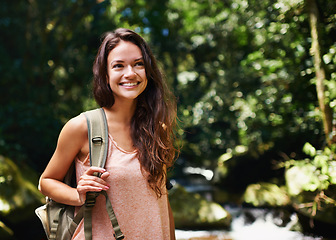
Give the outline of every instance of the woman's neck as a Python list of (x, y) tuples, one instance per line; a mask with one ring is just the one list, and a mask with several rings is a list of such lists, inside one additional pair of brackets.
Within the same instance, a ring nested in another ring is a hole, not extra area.
[(136, 107), (136, 101), (129, 101), (117, 102), (117, 100), (111, 108), (104, 108), (105, 112), (106, 112), (107, 118), (119, 123), (130, 124), (132, 118), (134, 114)]

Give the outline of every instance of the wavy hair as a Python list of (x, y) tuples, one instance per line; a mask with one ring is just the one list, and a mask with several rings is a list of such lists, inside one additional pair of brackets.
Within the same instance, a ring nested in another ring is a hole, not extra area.
[(120, 41), (128, 41), (138, 46), (141, 50), (148, 82), (146, 89), (138, 96), (137, 107), (131, 121), (131, 136), (137, 151), (142, 170), (145, 170), (150, 187), (155, 191), (159, 198), (162, 194), (162, 188), (165, 184), (166, 174), (165, 168), (172, 167), (178, 151), (174, 145), (175, 136), (174, 131), (176, 126), (176, 99), (168, 88), (166, 82), (148, 45), (142, 37), (133, 31), (128, 29), (119, 28), (112, 32), (108, 32), (103, 35), (103, 38), (93, 65), (93, 93), (96, 101), (100, 106), (109, 108), (113, 106), (114, 102), (114, 98), (113, 93), (107, 81), (108, 76), (107, 61), (108, 54), (118, 45)]

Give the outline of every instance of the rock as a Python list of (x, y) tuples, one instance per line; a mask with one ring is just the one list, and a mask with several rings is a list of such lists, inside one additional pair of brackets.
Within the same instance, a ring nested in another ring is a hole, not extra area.
[(229, 227), (231, 222), (231, 215), (220, 205), (214, 202), (208, 201), (200, 195), (196, 193), (191, 193), (186, 191), (184, 187), (176, 184), (172, 190), (170, 190), (169, 195), (170, 202), (174, 217), (175, 223), (175, 227), (179, 229), (224, 229)]
[(3, 240), (8, 240), (12, 239), (14, 234), (13, 231), (2, 222), (0, 220), (0, 238)]
[(286, 206), (290, 204), (290, 199), (287, 193), (285, 185), (280, 187), (273, 183), (261, 182), (262, 183), (253, 184), (249, 185), (246, 190), (243, 196), (244, 202), (251, 204), (257, 207), (264, 206), (277, 207), (282, 206)]
[(10, 235), (12, 239), (19, 239), (25, 235), (34, 236), (35, 233), (39, 235), (35, 238), (37, 239), (41, 236), (42, 226), (39, 221), (34, 212), (35, 208), (42, 204), (44, 198), (37, 188), (38, 174), (28, 167), (26, 166), (22, 166), (18, 167), (11, 159), (0, 156), (0, 215), (2, 222), (0, 222), (0, 239), (7, 239), (6, 237)]

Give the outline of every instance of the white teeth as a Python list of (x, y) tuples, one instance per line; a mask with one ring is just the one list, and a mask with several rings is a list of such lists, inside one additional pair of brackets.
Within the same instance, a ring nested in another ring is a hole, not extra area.
[(139, 83), (135, 82), (133, 83), (123, 83), (120, 85), (127, 86), (134, 86), (138, 84)]

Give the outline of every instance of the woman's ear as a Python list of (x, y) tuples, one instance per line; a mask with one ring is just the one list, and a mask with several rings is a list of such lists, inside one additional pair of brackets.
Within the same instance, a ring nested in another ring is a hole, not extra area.
[(108, 70), (106, 73), (106, 81), (109, 86), (109, 81)]

